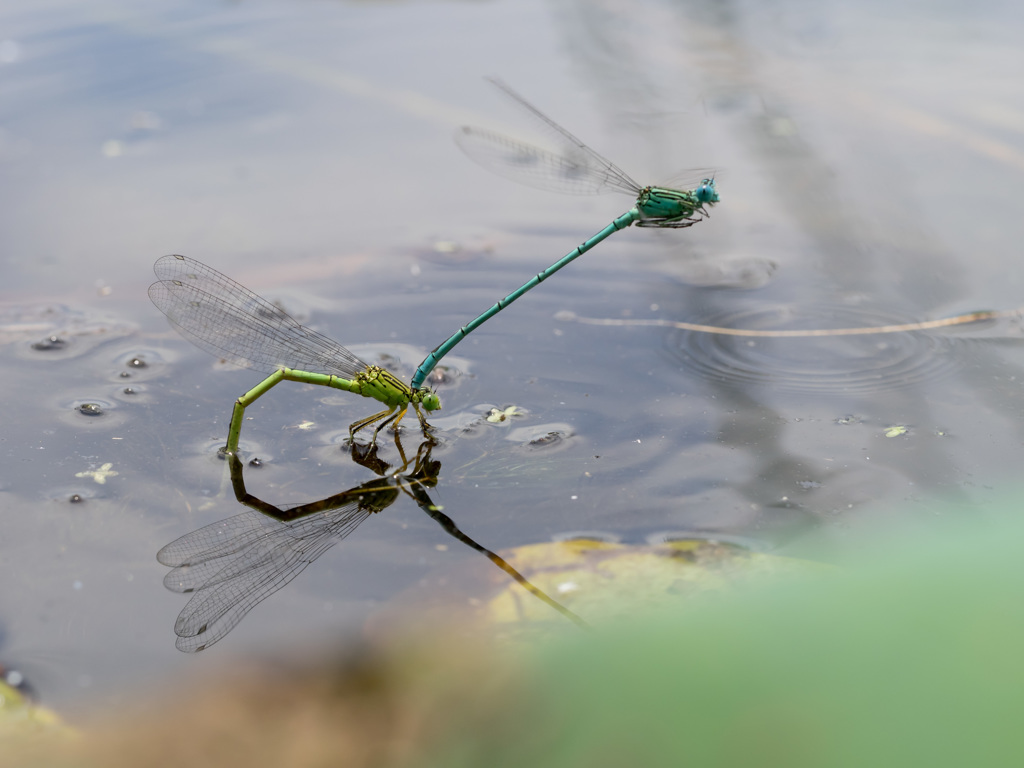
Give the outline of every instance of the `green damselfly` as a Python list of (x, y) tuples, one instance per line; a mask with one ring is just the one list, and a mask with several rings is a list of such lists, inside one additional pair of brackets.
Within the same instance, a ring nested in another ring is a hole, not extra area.
[(679, 229), (691, 226), (709, 215), (707, 209), (720, 201), (713, 175), (704, 178), (691, 190), (654, 186), (642, 187), (617, 166), (606, 159), (556, 123), (502, 82), (491, 80), (493, 84), (542, 122), (568, 145), (568, 154), (555, 153), (484, 129), (463, 126), (456, 134), (457, 144), (473, 159), (485, 167), (509, 178), (543, 189), (580, 194), (593, 194), (609, 191), (625, 192), (635, 198), (634, 206), (596, 234), (461, 328), (431, 352), (415, 371), (411, 385), (414, 390), (421, 385), (440, 360), (471, 332), (530, 290), (615, 232), (631, 226)]
[(367, 364), (335, 341), (299, 323), (277, 306), (199, 261), (180, 255), (168, 255), (157, 260), (153, 268), (159, 280), (149, 287), (150, 299), (167, 317), (176, 330), (199, 347), (233, 364), (269, 373), (268, 377), (236, 400), (232, 413), (225, 452), (236, 454), (245, 408), (282, 380), (286, 380), (332, 387), (378, 400), (388, 408), (351, 424), (349, 435), (376, 423), (373, 440), (381, 429), (393, 421), (396, 428), (411, 404), (425, 434), (430, 428), (423, 413), (441, 408), (439, 397), (428, 388), (411, 388), (389, 371), (379, 366)]

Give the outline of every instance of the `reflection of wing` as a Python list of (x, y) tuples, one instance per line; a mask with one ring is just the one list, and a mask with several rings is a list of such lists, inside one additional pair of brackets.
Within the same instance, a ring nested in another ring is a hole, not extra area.
[(177, 648), (187, 652), (200, 651), (221, 639), (256, 605), (283, 587), (327, 550), (350, 534), (374, 509), (355, 495), (351, 501), (335, 508), (286, 522), (255, 512), (247, 512), (189, 533), (158, 552), (159, 562), (175, 567), (164, 579), (165, 586), (174, 591), (195, 593), (176, 619)]
[(157, 561), (174, 569), (165, 576), (164, 583), (169, 590), (182, 593), (189, 593), (204, 585), (225, 563), (222, 559), (237, 554), (266, 534), (270, 533), (281, 524), (271, 517), (246, 512), (188, 533), (162, 548), (157, 554)]

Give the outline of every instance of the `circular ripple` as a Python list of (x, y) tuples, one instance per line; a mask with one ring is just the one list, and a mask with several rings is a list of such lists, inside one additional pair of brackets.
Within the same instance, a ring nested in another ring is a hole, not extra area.
[(563, 423), (548, 423), (511, 429), (506, 436), (507, 440), (519, 444), (526, 449), (532, 451), (544, 451), (551, 452), (563, 449), (575, 442), (575, 431), (571, 425)]
[(75, 426), (79, 430), (89, 429), (100, 430), (107, 430), (123, 426), (127, 417), (123, 409), (119, 409), (116, 401), (104, 398), (88, 397), (59, 401), (59, 417), (62, 422)]
[[(948, 340), (933, 333), (922, 332), (800, 337), (746, 337), (680, 330), (669, 333), (668, 345), (673, 356), (681, 360), (687, 369), (715, 382), (734, 382), (740, 384), (764, 384), (780, 390), (809, 392), (865, 393), (910, 386), (943, 375), (953, 367)], [(721, 327), (764, 330), (830, 329), (872, 327), (913, 322), (913, 318), (868, 309), (828, 306), (800, 305), (760, 308), (700, 318), (694, 322)]]

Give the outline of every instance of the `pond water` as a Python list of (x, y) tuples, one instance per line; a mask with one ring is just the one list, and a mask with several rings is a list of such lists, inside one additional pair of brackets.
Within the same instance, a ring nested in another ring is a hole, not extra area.
[[(240, 513), (218, 447), (224, 443), (231, 402), (262, 377), (217, 362), (175, 334), (145, 296), (156, 257), (179, 252), (200, 259), (280, 304), (303, 322), (408, 378), (423, 355), (464, 323), (630, 207), (627, 197), (568, 197), (530, 189), (486, 173), (459, 153), (450, 136), (463, 123), (532, 138), (536, 127), (481, 78), (496, 74), (636, 178), (653, 184), (689, 167), (715, 168), (722, 201), (708, 220), (685, 230), (621, 231), (473, 334), (446, 359), (431, 498), (465, 533), (492, 551), (588, 530), (639, 544), (666, 530), (738, 537), (773, 551), (814, 556), (808, 535), (838, 539), (877, 504), (889, 509), (871, 525), (928, 524), (938, 498), (958, 502), (972, 515), (1017, 484), (1024, 424), (1024, 337), (1015, 318), (933, 332), (797, 339), (728, 337), (636, 323), (648, 319), (761, 329), (834, 328), (901, 323), (1024, 304), (1017, 249), (1024, 238), (1024, 55), (1020, 4), (674, 2), (307, 3), (11, 2), (0, 9), (0, 349), (5, 407), (0, 480), (0, 653), (54, 706), (95, 703), (257, 650), (268, 654), (357, 632), (369, 614), (428, 575), (481, 556), (451, 539), (409, 496), (399, 495), (212, 648), (193, 656), (175, 650), (174, 622), (187, 597), (164, 589), (156, 552), (181, 535)], [(250, 408), (242, 437), (249, 491), (277, 505), (313, 501), (374, 479), (344, 449), (347, 426), (377, 405), (343, 392), (285, 383)], [(410, 417), (402, 445), (415, 454), (420, 435)], [(481, 416), (514, 405), (520, 413), (498, 424)], [(398, 457), (389, 435), (379, 454), (393, 465)]]

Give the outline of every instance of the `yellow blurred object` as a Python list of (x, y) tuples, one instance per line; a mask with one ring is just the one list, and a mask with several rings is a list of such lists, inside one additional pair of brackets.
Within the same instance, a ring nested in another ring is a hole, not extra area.
[[(61, 721), (58, 715), (49, 709), (35, 704), (19, 690), (0, 679), (0, 743), (14, 736), (68, 734), (73, 733)], [(0, 765), (4, 765), (2, 757), (0, 757)]]
[[(700, 594), (730, 591), (742, 583), (805, 573), (808, 568), (822, 572), (828, 568), (820, 564), (755, 552), (735, 544), (710, 539), (684, 538), (671, 540), (659, 545), (636, 546), (590, 538), (573, 538), (560, 541), (522, 546), (503, 553), (506, 561), (532, 583), (596, 627), (629, 615), (657, 613), (661, 609), (676, 610), (689, 599)], [(514, 583), (506, 582), (503, 589), (487, 601), (479, 616), (486, 621), (501, 624), (558, 620), (558, 616)]]

